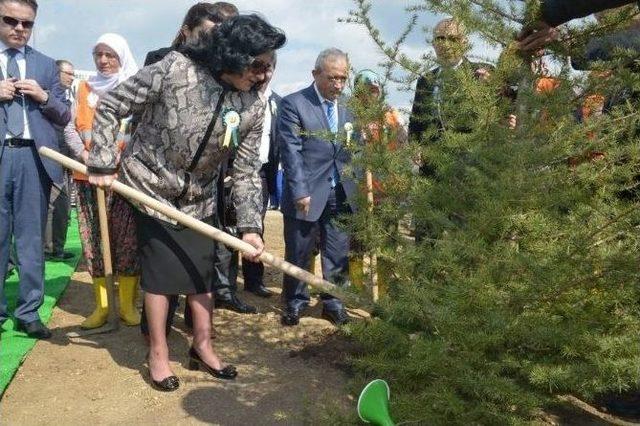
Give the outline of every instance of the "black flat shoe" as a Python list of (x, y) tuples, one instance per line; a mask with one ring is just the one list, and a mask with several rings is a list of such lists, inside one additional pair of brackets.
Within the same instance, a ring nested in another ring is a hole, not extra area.
[(169, 392), (174, 391), (178, 389), (180, 384), (177, 376), (170, 376), (160, 381), (156, 381), (151, 378), (152, 386), (154, 389), (165, 392)]
[(215, 369), (206, 364), (192, 346), (189, 351), (189, 362), (188, 366), (189, 370), (196, 371), (200, 370), (204, 371), (217, 378), (227, 380), (234, 380), (237, 376), (237, 372), (235, 366), (231, 365), (228, 365), (221, 369)]

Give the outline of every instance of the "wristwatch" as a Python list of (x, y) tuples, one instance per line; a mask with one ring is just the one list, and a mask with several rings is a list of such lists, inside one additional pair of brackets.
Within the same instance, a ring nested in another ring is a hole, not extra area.
[(50, 91), (48, 90), (44, 90), (45, 94), (46, 92), (47, 97), (45, 101), (40, 104), (42, 106), (46, 105), (48, 102), (50, 98)]

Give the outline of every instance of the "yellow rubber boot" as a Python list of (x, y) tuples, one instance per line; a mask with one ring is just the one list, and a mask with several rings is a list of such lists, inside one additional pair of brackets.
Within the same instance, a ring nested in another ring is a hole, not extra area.
[(139, 325), (141, 321), (141, 317), (139, 312), (136, 307), (136, 301), (138, 290), (139, 276), (119, 276), (119, 309), (120, 317), (125, 324), (131, 326)]
[(364, 267), (363, 260), (362, 256), (358, 255), (354, 255), (349, 257), (349, 278), (352, 285), (361, 290), (364, 286)]
[(308, 272), (312, 273), (310, 274), (315, 274), (316, 266), (316, 262), (317, 256), (316, 254), (312, 254), (311, 257), (309, 264)]
[(378, 280), (379, 296), (387, 295), (388, 291), (388, 287), (391, 277), (391, 264), (387, 261), (383, 259), (378, 259), (377, 267), (378, 273)]
[(106, 323), (108, 315), (108, 303), (106, 283), (104, 277), (93, 279), (93, 285), (96, 304), (94, 312), (81, 324), (81, 328), (86, 329), (92, 329), (100, 327)]

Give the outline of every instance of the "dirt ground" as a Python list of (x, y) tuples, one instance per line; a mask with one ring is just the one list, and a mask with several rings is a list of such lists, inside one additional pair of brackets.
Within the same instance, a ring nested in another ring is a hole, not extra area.
[[(314, 306), (298, 327), (284, 328), (279, 323), (281, 308), (278, 296), (265, 300), (239, 290), (240, 297), (259, 308), (258, 315), (242, 315), (227, 311), (214, 311), (215, 336), (213, 343), (223, 360), (238, 366), (239, 376), (235, 382), (226, 382), (215, 379), (202, 372), (195, 372), (185, 369), (190, 341), (181, 319), (177, 320), (169, 340), (172, 368), (181, 381), (180, 390), (170, 393), (157, 392), (150, 387), (146, 365), (144, 360), (147, 349), (137, 327), (121, 327), (117, 332), (78, 339), (66, 338), (66, 332), (76, 331), (82, 320), (92, 311), (94, 305), (89, 274), (78, 272), (54, 312), (50, 326), (55, 334), (51, 340), (39, 342), (28, 356), (0, 402), (0, 423), (4, 425), (87, 424), (194, 424), (241, 425), (295, 425), (316, 423), (316, 413), (326, 410), (349, 409), (354, 406), (354, 395), (349, 395), (342, 351), (343, 339), (335, 334), (335, 327), (320, 318), (320, 307)], [(270, 211), (267, 217), (266, 242), (268, 250), (279, 256), (283, 255), (281, 213)], [(266, 283), (274, 292), (280, 292), (281, 273), (267, 268)]]

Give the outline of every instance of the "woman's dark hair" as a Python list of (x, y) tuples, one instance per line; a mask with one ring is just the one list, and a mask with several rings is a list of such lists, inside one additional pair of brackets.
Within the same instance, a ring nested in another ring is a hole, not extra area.
[(223, 2), (209, 3), (201, 2), (194, 5), (187, 11), (182, 24), (171, 46), (176, 48), (182, 45), (186, 42), (186, 38), (182, 28), (186, 28), (192, 31), (206, 20), (219, 24), (232, 17), (237, 16), (239, 12), (236, 6), (227, 2)]
[(194, 43), (187, 43), (182, 46), (178, 50), (200, 65), (206, 68), (216, 77), (223, 73), (240, 74), (249, 67), (256, 57), (267, 52), (276, 50), (282, 47), (286, 41), (286, 37), (283, 31), (270, 25), (262, 18), (256, 14), (236, 16), (224, 22), (213, 31), (205, 33)]

